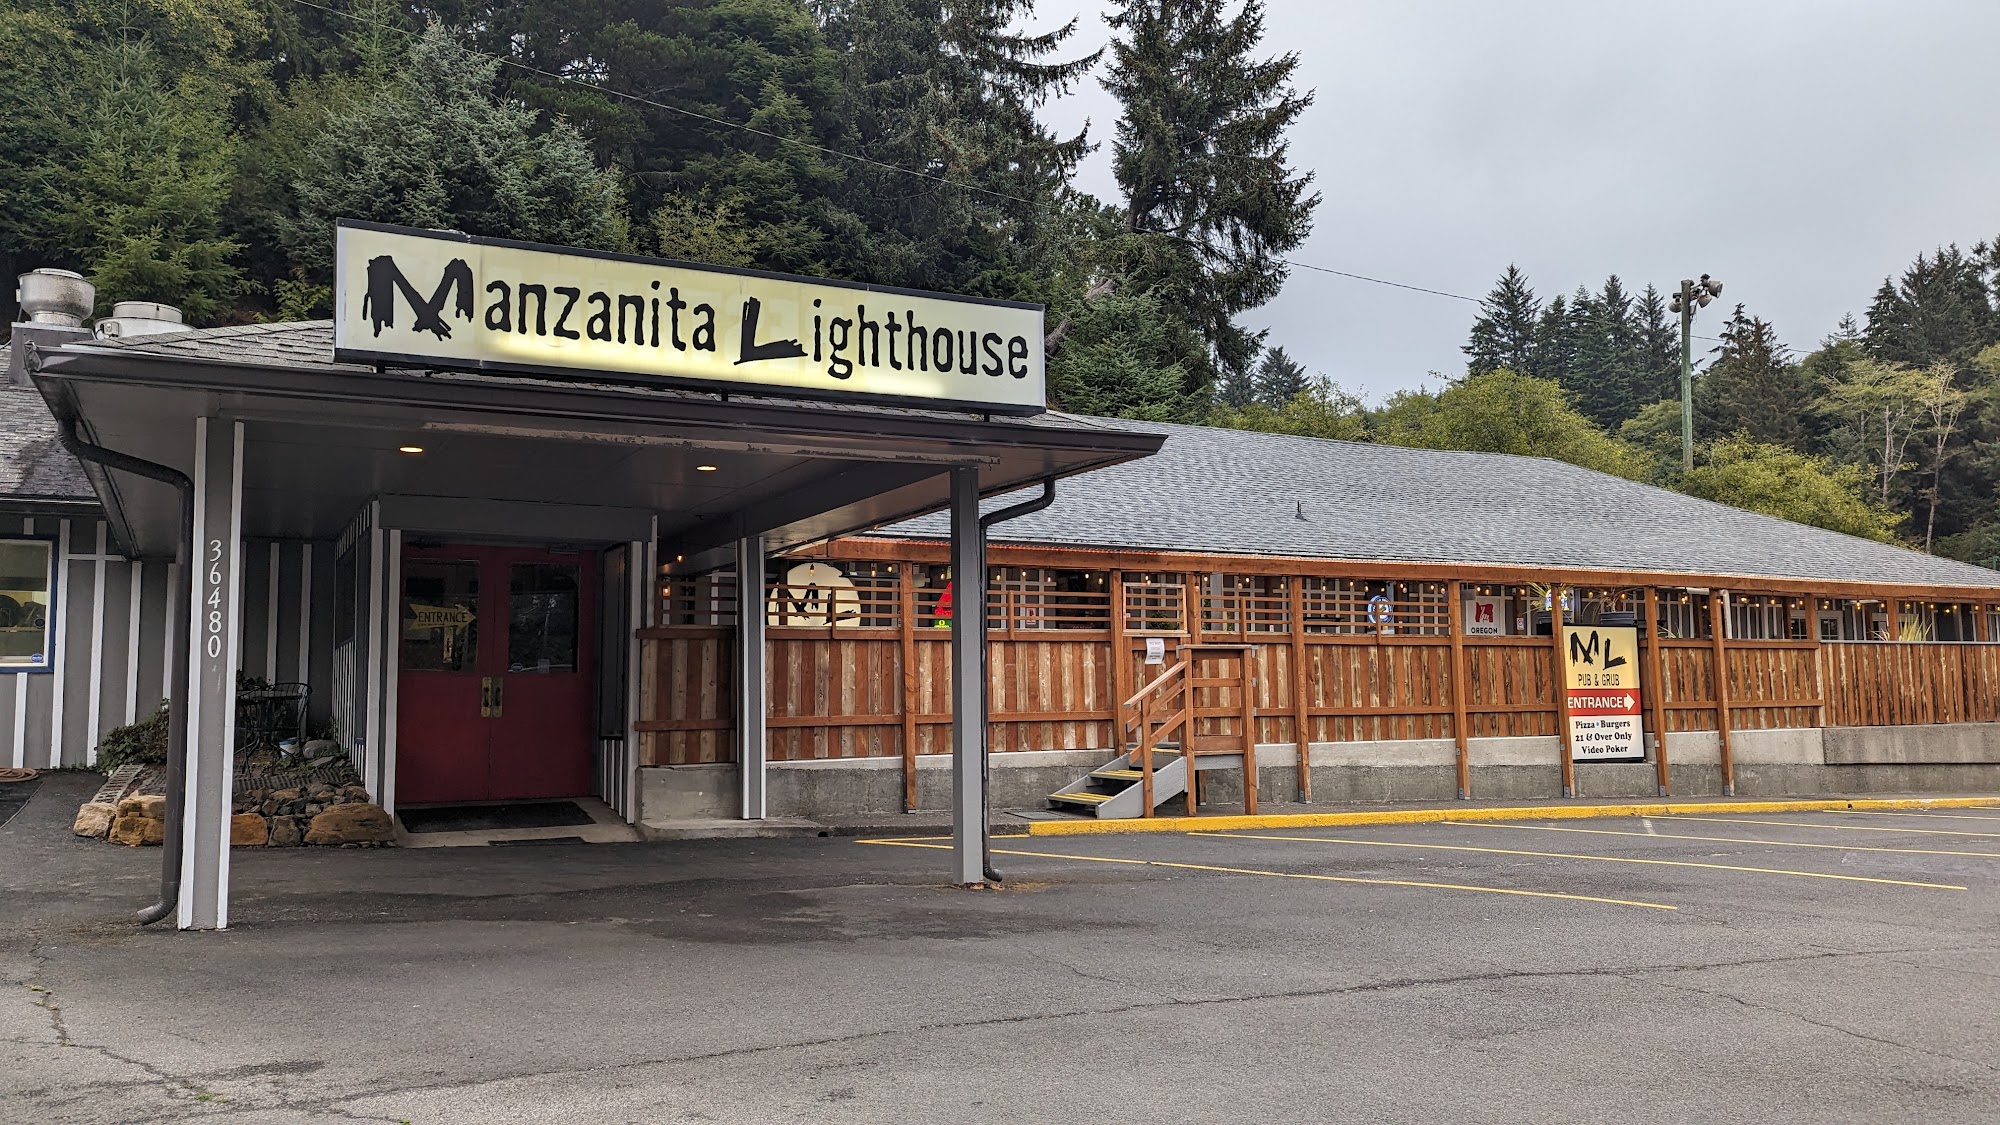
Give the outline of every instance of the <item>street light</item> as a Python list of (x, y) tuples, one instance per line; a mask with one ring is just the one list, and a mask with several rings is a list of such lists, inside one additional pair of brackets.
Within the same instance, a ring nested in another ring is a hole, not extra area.
[(1691, 320), (1696, 309), (1707, 305), (1723, 291), (1723, 284), (1704, 273), (1697, 281), (1682, 280), (1677, 294), (1670, 299), (1669, 309), (1681, 317), (1681, 381), (1683, 468), (1685, 472), (1693, 468), (1692, 446), (1693, 428), (1691, 349)]

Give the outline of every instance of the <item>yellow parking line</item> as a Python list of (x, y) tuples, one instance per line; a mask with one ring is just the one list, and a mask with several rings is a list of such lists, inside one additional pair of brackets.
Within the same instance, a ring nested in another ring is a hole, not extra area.
[[(1596, 903), (1672, 911), (1677, 906), (1649, 902), (1553, 892), (1413, 880), (1379, 879), (1251, 869), (1162, 861), (1003, 849), (995, 848), (994, 854), (1049, 858), (1232, 874), (1357, 884), (1435, 889)], [(858, 843), (949, 850), (950, 845), (890, 839), (865, 839)]]
[(2000, 833), (1943, 830), (1939, 829), (1912, 829), (1844, 824), (1831, 824), (1812, 822), (1790, 822), (1738, 817), (1662, 816), (1660, 820), (1747, 824), (1828, 830), (1888, 832), (1892, 833), (1938, 835), (2000, 839)]
[(1971, 815), (1921, 812), (1898, 810), (1828, 810), (1852, 816), (1889, 816), (1946, 819), (1955, 819), (1991, 822), (2000, 822), (2000, 816), (1990, 817)]
[(1317, 837), (1285, 837), (1231, 833), (1208, 833), (1190, 832), (1189, 836), (1301, 843), (1322, 843), (1448, 851), (1682, 867), (1858, 882), (1961, 891), (1968, 890), (1966, 886), (1905, 880), (1691, 861), (1612, 856), (1405, 842)]
[(1848, 851), (2000, 858), (2000, 852), (1985, 852), (1872, 846), (1721, 837), (1653, 832), (1573, 828), (1560, 826), (1478, 822), (1453, 822), (1466, 827), (1551, 831), (1661, 839), (1672, 839), (1768, 846), (1794, 847)]

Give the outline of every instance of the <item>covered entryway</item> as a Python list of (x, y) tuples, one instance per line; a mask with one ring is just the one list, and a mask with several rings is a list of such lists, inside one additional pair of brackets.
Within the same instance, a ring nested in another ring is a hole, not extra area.
[(403, 557), (399, 641), (397, 764), (402, 804), (586, 796), (591, 788), (596, 600), (594, 559), (588, 552), (537, 547), (462, 545), (407, 545)]
[[(262, 325), (71, 343), (35, 356), (32, 373), (52, 413), (73, 438), (105, 510), (112, 550), (188, 565), (188, 657), (186, 813), (168, 845), (185, 849), (169, 898), (184, 929), (227, 926), (236, 685), (244, 643), (246, 539), (307, 541), (333, 563), (328, 694), (340, 739), (384, 810), (418, 799), (481, 801), (594, 793), (629, 823), (642, 817), (638, 767), (640, 632), (660, 622), (663, 577), (723, 567), (759, 576), (769, 555), (950, 506), (955, 573), (984, 574), (981, 500), (1157, 451), (1162, 436), (1043, 411), (1040, 308), (415, 232), (342, 226), (336, 322)], [(981, 881), (986, 703), (984, 615), (968, 614), (952, 634), (953, 881)], [(741, 620), (732, 729), (743, 818), (764, 818), (764, 589), (752, 580), (737, 584)], [(561, 299), (605, 311), (569, 332)], [(188, 528), (174, 481), (183, 475), (193, 498)]]

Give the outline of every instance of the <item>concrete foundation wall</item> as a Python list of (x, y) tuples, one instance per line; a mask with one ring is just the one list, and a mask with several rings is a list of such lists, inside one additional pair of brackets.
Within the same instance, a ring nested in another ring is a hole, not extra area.
[[(1737, 731), (1730, 739), (1738, 796), (1894, 793), (2000, 793), (2000, 723), (1950, 726)], [(1457, 794), (1455, 745), (1449, 739), (1313, 744), (1310, 756), (1315, 804), (1333, 805), (1454, 800)], [(901, 761), (893, 758), (773, 763), (767, 772), (769, 816), (819, 818), (902, 811)], [(1559, 741), (1552, 737), (1473, 739), (1469, 746), (1472, 798), (1484, 801), (1546, 799), (1560, 795)], [(650, 822), (737, 817), (736, 768), (724, 764), (641, 769), (642, 818)], [(995, 809), (1040, 807), (1044, 796), (1116, 756), (1107, 750), (1002, 753), (991, 758), (992, 805)], [(1714, 731), (1669, 734), (1670, 793), (1677, 797), (1721, 794), (1720, 745)], [(1578, 762), (1574, 768), (1578, 798), (1651, 797), (1658, 794), (1656, 766), (1648, 762)], [(1258, 747), (1260, 800), (1289, 803), (1297, 799), (1298, 755), (1290, 743)], [(949, 807), (950, 758), (943, 754), (918, 758), (918, 804), (925, 811)], [(1240, 804), (1243, 779), (1234, 769), (1202, 773), (1204, 806)]]

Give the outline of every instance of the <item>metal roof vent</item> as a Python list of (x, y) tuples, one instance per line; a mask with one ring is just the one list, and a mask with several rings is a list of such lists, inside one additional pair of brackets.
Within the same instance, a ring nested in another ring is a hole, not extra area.
[(96, 325), (96, 334), (101, 338), (119, 338), (185, 331), (187, 327), (181, 310), (173, 306), (153, 302), (127, 301), (114, 304), (110, 317), (100, 319)]
[(76, 272), (54, 268), (40, 268), (18, 275), (16, 300), (26, 323), (79, 328), (92, 311), (95, 299), (95, 287)]

